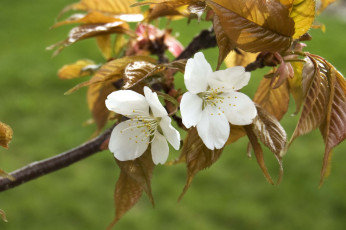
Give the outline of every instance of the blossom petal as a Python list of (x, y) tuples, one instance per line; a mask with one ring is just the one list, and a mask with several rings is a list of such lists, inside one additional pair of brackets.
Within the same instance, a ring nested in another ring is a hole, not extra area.
[(206, 91), (208, 84), (207, 77), (212, 73), (212, 69), (210, 65), (206, 60), (203, 54), (204, 53), (199, 52), (194, 55), (194, 58), (190, 58), (187, 62), (185, 67), (185, 71), (184, 80), (186, 87), (190, 92), (196, 94), (200, 92)]
[(209, 79), (208, 80), (209, 85), (213, 88), (226, 88), (226, 91), (233, 90), (238, 90), (242, 88), (247, 85), (250, 79), (250, 72), (245, 72), (245, 71), (244, 67), (240, 66), (235, 66), (237, 67), (232, 67), (225, 70), (221, 70), (214, 72), (211, 74)]
[(256, 116), (257, 115), (257, 111), (254, 102), (246, 95), (242, 93), (238, 92), (234, 92), (232, 93), (223, 95), (224, 98), (223, 103), (218, 103), (218, 104), (225, 113), (227, 120), (231, 123), (235, 125), (246, 125), (251, 124), (253, 120)]
[(119, 90), (109, 94), (105, 102), (106, 106), (108, 109), (117, 113), (120, 114), (127, 116), (132, 115), (149, 115), (149, 105), (146, 100), (144, 96), (131, 90)]
[(230, 130), (229, 124), (225, 115), (214, 106), (209, 106), (209, 105), (204, 108), (201, 119), (197, 125), (197, 130), (199, 135), (206, 146), (211, 150), (218, 149), (222, 148), (226, 142), (229, 136)]
[(164, 135), (168, 141), (174, 148), (174, 149), (178, 150), (180, 146), (180, 134), (171, 124), (171, 118), (167, 116), (166, 116), (162, 118), (160, 122), (160, 126)]
[(180, 109), (182, 117), (182, 121), (186, 128), (190, 128), (192, 126), (196, 126), (199, 121), (200, 121), (202, 114), (202, 110), (203, 100), (198, 96), (189, 92), (186, 92), (182, 97), (180, 105)]
[(167, 160), (169, 153), (169, 147), (165, 137), (158, 132), (157, 131), (151, 144), (152, 161), (153, 159), (154, 164), (164, 164)]
[[(147, 148), (149, 144), (149, 137), (145, 135), (150, 130), (143, 124), (137, 124), (136, 122), (129, 120), (122, 122), (115, 127), (112, 131), (109, 143), (109, 150), (114, 154), (115, 158), (121, 161), (133, 160), (139, 157), (144, 153)], [(136, 128), (140, 126), (142, 128)]]
[(144, 94), (146, 99), (150, 106), (150, 108), (153, 113), (154, 117), (158, 117), (167, 116), (168, 114), (164, 107), (163, 106), (160, 102), (156, 93), (152, 91), (149, 87), (145, 86), (144, 89)]

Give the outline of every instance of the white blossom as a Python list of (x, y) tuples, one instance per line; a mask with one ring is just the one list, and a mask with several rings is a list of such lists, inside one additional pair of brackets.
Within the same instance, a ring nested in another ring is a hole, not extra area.
[(164, 164), (168, 158), (169, 148), (167, 141), (176, 149), (178, 150), (180, 145), (180, 134), (171, 124), (171, 119), (160, 102), (156, 93), (152, 92), (150, 88), (144, 87), (144, 96), (131, 90), (121, 90), (111, 93), (107, 98), (105, 102), (108, 109), (129, 118), (129, 120), (122, 122), (115, 127), (112, 132), (109, 143), (109, 148), (116, 158), (121, 161), (133, 160), (141, 156), (146, 150), (151, 142), (151, 150), (153, 162), (156, 164)]
[(185, 69), (184, 81), (188, 91), (183, 95), (180, 106), (183, 124), (188, 128), (192, 126), (196, 127), (199, 135), (207, 147), (212, 150), (222, 148), (228, 139), (230, 131), (229, 123), (236, 125), (250, 125), (257, 114), (257, 111), (253, 101), (246, 95), (237, 91), (249, 83), (250, 73), (245, 71), (244, 67), (238, 66), (213, 72), (211, 67), (204, 57), (203, 53), (200, 52), (195, 54), (194, 58), (190, 58), (187, 62)]

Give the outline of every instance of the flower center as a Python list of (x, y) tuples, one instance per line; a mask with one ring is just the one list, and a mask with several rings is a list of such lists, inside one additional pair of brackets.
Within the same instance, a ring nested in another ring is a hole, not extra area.
[(136, 144), (142, 142), (143, 142), (149, 138), (149, 142), (147, 144), (151, 143), (153, 140), (158, 129), (161, 118), (159, 117), (148, 116), (142, 115), (137, 115), (131, 117), (128, 124), (128, 127), (127, 127), (121, 131), (121, 133), (129, 135), (129, 141), (131, 141), (135, 143)]
[(197, 94), (201, 99), (202, 97), (203, 103), (203, 108), (204, 110), (205, 106), (209, 105), (213, 106), (217, 106), (218, 103), (223, 103), (224, 101), (224, 97), (220, 95), (224, 94), (223, 93), (220, 88), (216, 88), (216, 89), (211, 88), (204, 92), (202, 92)]

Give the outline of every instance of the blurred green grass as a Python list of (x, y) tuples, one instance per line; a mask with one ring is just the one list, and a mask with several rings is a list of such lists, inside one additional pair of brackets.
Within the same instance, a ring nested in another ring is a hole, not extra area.
[[(180, 229), (184, 230), (233, 229), (343, 229), (346, 224), (346, 210), (345, 183), (346, 167), (345, 142), (335, 149), (332, 167), (332, 173), (322, 188), (318, 189), (319, 176), (323, 155), (323, 142), (318, 132), (297, 138), (284, 159), (285, 176), (282, 183), (275, 187), (266, 182), (254, 158), (248, 160), (245, 154), (247, 142), (245, 138), (227, 148), (218, 162), (209, 169), (198, 174), (190, 189), (180, 203), (176, 202), (185, 182), (185, 165), (179, 165), (170, 167), (158, 166), (155, 170), (152, 182), (156, 205), (153, 209), (145, 196), (117, 225), (115, 229)], [(74, 147), (87, 140), (94, 130), (93, 126), (82, 127), (82, 123), (90, 117), (85, 101), (85, 88), (69, 96), (63, 96), (64, 92), (81, 80), (64, 81), (57, 79), (56, 72), (62, 65), (73, 62), (81, 58), (88, 58), (101, 62), (102, 58), (93, 40), (84, 41), (67, 48), (55, 58), (51, 58), (52, 53), (44, 50), (47, 46), (65, 38), (69, 27), (58, 28), (52, 31), (48, 30), (60, 10), (73, 0), (47, 1), (1, 0), (0, 5), (0, 20), (2, 25), (0, 36), (0, 120), (12, 126), (15, 135), (8, 151), (0, 148), (0, 167), (9, 172), (34, 161), (49, 157)], [(105, 151), (64, 169), (0, 194), (0, 208), (6, 211), (9, 223), (0, 222), (0, 229), (11, 230), (27, 229), (37, 230), (104, 229), (113, 218), (113, 188), (119, 172), (110, 153)], [(345, 56), (346, 43), (342, 40), (346, 35), (346, 24), (331, 15), (324, 15), (319, 20), (327, 26), (327, 34), (317, 30), (310, 31), (313, 37), (306, 50), (312, 53), (321, 55), (336, 66), (342, 73), (346, 73)], [(194, 21), (188, 25), (181, 21), (173, 24), (174, 31), (179, 33), (184, 45), (202, 28), (208, 28), (209, 24), (204, 22), (198, 23)], [(253, 95), (260, 77), (267, 69), (253, 73), (252, 83), (243, 90), (249, 95)], [(265, 151), (268, 169), (275, 177), (278, 168), (274, 158), (269, 151)], [(283, 121), (285, 128), (291, 133), (297, 118), (288, 116), (294, 111), (293, 105)], [(217, 57), (217, 49), (211, 49), (204, 52), (207, 58), (215, 68)], [(177, 157), (178, 153), (171, 153), (172, 158)]]

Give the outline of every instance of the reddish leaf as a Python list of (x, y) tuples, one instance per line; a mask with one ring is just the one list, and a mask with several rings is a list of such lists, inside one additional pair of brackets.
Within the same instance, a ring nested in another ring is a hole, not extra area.
[(184, 195), (187, 191), (195, 175), (200, 171), (209, 167), (214, 163), (215, 163), (222, 153), (223, 149), (219, 149), (211, 150), (206, 147), (203, 142), (200, 138), (197, 132), (197, 128), (191, 128), (188, 132), (187, 136), (184, 141), (184, 143), (180, 159), (185, 157), (187, 166), (187, 181), (182, 193), (179, 198), (180, 201)]
[(258, 116), (254, 120), (252, 126), (255, 134), (259, 140), (271, 150), (274, 154), (278, 162), (280, 167), (280, 171), (278, 181), (279, 184), (281, 180), (283, 175), (282, 159), (280, 154), (284, 151), (286, 146), (287, 140), (287, 136), (285, 131), (281, 125), (275, 117), (271, 115), (263, 109), (257, 105)]
[(87, 99), (89, 108), (92, 113), (93, 120), (94, 120), (97, 126), (97, 130), (95, 134), (97, 134), (100, 132), (107, 122), (109, 117), (110, 111), (106, 108), (105, 103), (107, 96), (111, 93), (116, 90), (112, 82), (108, 82), (104, 83), (102, 82), (100, 83), (94, 84), (89, 86), (87, 93)]
[(134, 86), (148, 77), (157, 73), (161, 71), (157, 68), (157, 66), (149, 62), (143, 61), (137, 61), (135, 62), (129, 63), (126, 67), (124, 71), (124, 84), (123, 89), (128, 89)]
[(68, 38), (63, 41), (59, 42), (48, 47), (46, 48), (49, 50), (55, 49), (56, 47), (56, 51), (52, 55), (56, 55), (62, 51), (62, 49), (72, 44), (81, 40), (93, 37), (110, 34), (117, 33), (121, 33), (119, 34), (125, 33), (130, 35), (134, 34), (129, 30), (127, 25), (120, 21), (116, 21), (114, 22), (108, 23), (104, 23), (86, 24), (75, 27), (69, 32)]
[(230, 40), (238, 47), (246, 51), (251, 52), (269, 51), (270, 52), (284, 51), (290, 47), (292, 41), (292, 37), (294, 33), (294, 21), (289, 16), (289, 10), (283, 5), (276, 1), (252, 0), (207, 0), (207, 4), (211, 7), (219, 18), (220, 24)]
[(321, 176), (320, 185), (322, 185), (324, 179), (327, 175), (328, 170), (332, 154), (332, 149), (343, 141), (346, 137), (346, 97), (345, 93), (346, 89), (346, 82), (343, 76), (329, 63), (325, 61), (326, 66), (329, 70), (328, 71), (329, 80), (330, 84), (330, 96), (327, 108), (327, 114), (325, 119), (321, 125), (320, 130), (324, 139), (325, 143), (325, 150), (323, 164), (321, 172)]
[(116, 161), (121, 170), (119, 178), (116, 184), (114, 195), (115, 205), (116, 209), (115, 213), (115, 217), (111, 224), (107, 227), (110, 229), (118, 222), (123, 215), (137, 203), (142, 194), (143, 189), (146, 193), (154, 206), (154, 202), (151, 190), (151, 178), (153, 170), (155, 165), (152, 161), (150, 150), (150, 147), (141, 157), (131, 161)]
[(303, 91), (306, 91), (306, 95), (304, 100), (303, 107), (300, 118), (290, 141), (290, 144), (297, 137), (304, 134), (308, 133), (317, 128), (321, 125), (326, 116), (327, 108), (328, 103), (330, 95), (330, 89), (328, 81), (328, 77), (323, 66), (316, 60), (312, 57), (309, 57), (314, 65), (314, 69), (312, 78), (310, 77), (311, 73), (306, 73), (306, 75), (303, 75)]
[(255, 154), (256, 158), (257, 161), (265, 177), (268, 181), (270, 183), (274, 185), (274, 183), (268, 171), (264, 161), (262, 148), (261, 147), (255, 134), (251, 125), (246, 125), (248, 126), (244, 126), (244, 128), (248, 137)]
[(277, 120), (281, 120), (281, 119), (287, 111), (289, 102), (288, 84), (286, 80), (282, 85), (275, 89), (272, 89), (271, 84), (271, 79), (263, 78), (260, 83), (254, 97), (254, 102), (258, 104), (269, 113), (276, 117)]
[(219, 50), (219, 55), (218, 60), (217, 69), (219, 69), (223, 61), (231, 50), (235, 48), (235, 44), (229, 39), (227, 35), (224, 31), (220, 23), (219, 17), (216, 15), (214, 15), (213, 21), (213, 25)]
[(137, 61), (155, 62), (156, 61), (152, 58), (144, 56), (133, 56), (129, 57), (125, 57), (113, 60), (108, 62), (102, 66), (90, 80), (79, 84), (68, 91), (64, 94), (69, 94), (74, 92), (82, 87), (88, 86), (94, 84), (104, 82), (115, 82), (122, 78), (124, 75), (124, 71), (127, 65), (130, 63)]

